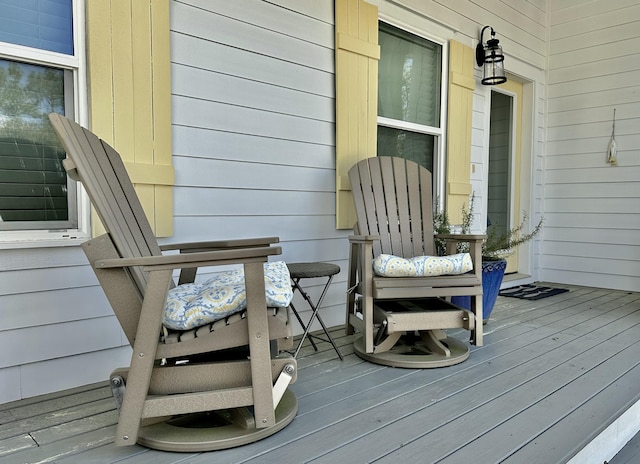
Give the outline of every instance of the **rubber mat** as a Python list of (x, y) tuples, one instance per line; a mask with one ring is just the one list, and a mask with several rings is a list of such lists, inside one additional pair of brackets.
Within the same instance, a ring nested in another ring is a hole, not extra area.
[(501, 296), (519, 298), (527, 300), (537, 300), (568, 292), (568, 289), (543, 286), (539, 286), (534, 284), (529, 284), (510, 288), (500, 291), (499, 295)]

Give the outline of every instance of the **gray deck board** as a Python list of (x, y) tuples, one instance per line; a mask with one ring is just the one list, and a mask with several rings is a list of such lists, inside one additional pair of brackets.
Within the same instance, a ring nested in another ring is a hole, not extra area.
[(69, 405), (65, 407), (36, 416), (32, 416), (14, 421), (6, 424), (0, 425), (0, 438), (9, 437), (15, 435), (15, 431), (26, 430), (31, 430), (32, 435), (38, 431), (55, 427), (66, 426), (80, 420), (83, 422), (97, 414), (108, 412), (112, 413), (114, 405), (112, 398), (105, 398), (89, 403), (84, 403), (74, 406)]
[[(617, 409), (620, 414), (634, 403), (626, 399), (628, 392), (637, 388), (637, 381), (640, 377), (640, 365), (636, 365), (622, 376), (609, 378), (605, 365), (601, 365), (602, 369), (595, 369), (588, 375), (563, 388), (562, 392), (543, 404), (539, 405), (533, 413), (536, 420), (545, 413), (545, 418), (551, 426), (538, 437), (527, 437), (528, 441), (525, 446), (514, 451), (505, 463), (513, 462), (546, 463), (552, 458), (556, 458), (562, 449), (564, 454), (563, 461), (568, 460), (580, 450), (577, 446), (568, 447), (567, 443), (578, 443), (586, 437), (595, 438), (597, 432), (593, 427), (593, 423), (606, 423), (610, 418), (612, 408)], [(627, 349), (623, 355), (611, 360), (617, 362), (623, 362), (630, 358), (631, 351)], [(558, 414), (567, 412), (566, 416), (557, 419)], [(513, 421), (509, 425), (517, 429), (518, 424)], [(591, 394), (587, 401), (582, 399)], [(636, 343), (635, 350), (639, 348)]]
[(329, 344), (322, 342), (318, 353), (306, 342), (299, 357), (298, 381), (292, 388), (299, 400), (299, 412), (293, 423), (272, 437), (239, 448), (208, 453), (167, 453), (136, 446), (117, 448), (113, 444), (117, 415), (106, 383), (0, 406), (0, 463), (34, 462), (164, 464), (191, 463), (250, 463), (421, 462), (544, 463), (565, 462), (640, 397), (636, 382), (640, 375), (640, 341), (640, 294), (599, 289), (567, 286), (572, 291), (535, 302), (501, 297), (485, 330), (485, 346), (473, 347), (469, 360), (448, 368), (420, 370), (391, 368), (365, 362), (353, 354), (352, 337), (347, 337), (339, 327), (332, 330), (346, 361), (341, 362)]
[[(393, 420), (402, 413), (407, 414), (392, 424), (381, 427), (367, 433), (366, 437), (336, 451), (334, 456), (328, 455), (317, 462), (329, 462), (338, 456), (359, 458), (366, 462), (385, 455), (395, 448), (397, 452), (391, 455), (390, 462), (402, 458), (419, 459), (423, 462), (430, 462), (462, 447), (465, 443), (482, 435), (496, 422), (508, 418), (522, 408), (522, 400), (532, 393), (539, 394), (545, 383), (551, 383), (546, 389), (553, 391), (572, 377), (556, 377), (557, 371), (545, 376), (555, 365), (582, 354), (584, 347), (580, 341), (569, 341), (569, 334), (555, 333), (527, 348), (527, 340), (521, 336), (519, 340), (526, 352), (512, 351), (507, 354), (485, 359), (482, 355), (493, 349), (478, 349), (472, 354), (479, 363), (469, 370), (467, 361), (459, 366), (466, 366), (458, 375), (439, 381), (435, 388), (428, 384), (420, 391), (414, 392), (406, 398), (404, 410), (400, 409), (401, 403), (396, 400), (389, 404), (389, 410), (375, 411), (384, 415), (386, 421)], [(362, 432), (369, 424), (363, 419), (353, 421), (353, 426)], [(424, 439), (430, 443), (428, 457), (424, 456)], [(532, 373), (537, 373), (538, 377), (530, 382)], [(495, 446), (490, 446), (490, 452), (495, 453)], [(437, 453), (440, 448), (444, 450), (442, 456)], [(478, 462), (495, 462), (490, 460)]]
[[(547, 431), (557, 420), (562, 418), (583, 404), (583, 398), (594, 398), (616, 373), (616, 368), (608, 368), (612, 363), (602, 363), (610, 358), (617, 362), (628, 362), (633, 360), (630, 349), (616, 354), (617, 347), (603, 346), (599, 349), (591, 350), (562, 363), (544, 375), (528, 382), (517, 390), (513, 390), (492, 402), (501, 404), (487, 404), (472, 412), (477, 426), (488, 425), (487, 416), (491, 416), (492, 429), (486, 432), (460, 450), (445, 450), (449, 459), (443, 459), (442, 462), (456, 462), (460, 456), (473, 456), (481, 462), (491, 459), (505, 460), (518, 451), (540, 432), (543, 427)], [(558, 462), (557, 449), (546, 448), (542, 446), (537, 454), (531, 447), (525, 462), (534, 463)], [(574, 430), (566, 430), (561, 436), (564, 443), (568, 439), (567, 432)], [(522, 462), (522, 455), (518, 452), (517, 461)], [(583, 435), (593, 432), (582, 430)], [(595, 417), (597, 410), (592, 412)]]

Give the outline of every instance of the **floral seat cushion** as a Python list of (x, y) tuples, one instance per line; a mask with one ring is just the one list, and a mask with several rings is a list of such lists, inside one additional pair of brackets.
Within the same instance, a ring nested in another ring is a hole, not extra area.
[(446, 275), (454, 275), (463, 274), (472, 270), (473, 266), (469, 252), (445, 256), (421, 256), (408, 259), (388, 254), (381, 254), (374, 259), (373, 264), (373, 268), (376, 275), (387, 277), (426, 277)]
[[(220, 273), (203, 283), (183, 284), (170, 290), (168, 296), (163, 317), (163, 323), (165, 327), (176, 330), (188, 330), (219, 320), (246, 309), (246, 292), (243, 269), (239, 269)], [(272, 307), (287, 307), (291, 301), (293, 294), (289, 272), (285, 262), (279, 261), (264, 264), (265, 285), (267, 306)]]

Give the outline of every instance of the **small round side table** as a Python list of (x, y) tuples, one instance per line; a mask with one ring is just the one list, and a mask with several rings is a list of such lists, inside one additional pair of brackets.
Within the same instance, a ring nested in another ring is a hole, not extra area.
[[(340, 272), (340, 267), (334, 264), (319, 262), (310, 262), (306, 263), (287, 263), (292, 281), (294, 294), (297, 289), (302, 296), (308, 303), (312, 311), (312, 316), (306, 325), (303, 321), (293, 303), (290, 305), (297, 319), (304, 331), (303, 335), (295, 352), (293, 357), (297, 357), (305, 338), (308, 338), (314, 349), (317, 351), (317, 347), (313, 339), (317, 339), (331, 343), (338, 356), (343, 360), (343, 356), (336, 345), (319, 313), (319, 309), (334, 276)], [(321, 278), (326, 276), (328, 279), (325, 284), (320, 297), (315, 305), (300, 283), (300, 279)], [(318, 320), (327, 338), (325, 339), (309, 333), (312, 324), (315, 318)]]

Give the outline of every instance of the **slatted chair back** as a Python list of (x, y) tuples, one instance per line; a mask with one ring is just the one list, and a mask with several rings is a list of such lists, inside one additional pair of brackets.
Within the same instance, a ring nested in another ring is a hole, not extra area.
[(373, 253), (375, 257), (382, 253), (408, 258), (425, 255), (434, 255), (432, 184), (431, 173), (425, 168), (412, 161), (397, 157), (379, 156), (360, 161), (350, 169), (349, 175), (357, 216), (356, 233), (364, 235), (376, 235), (381, 238), (373, 244)]
[[(142, 444), (168, 451), (210, 451), (249, 443), (273, 434), (292, 421), (297, 411), (296, 397), (285, 389), (294, 379), (296, 368), (295, 359), (285, 356), (270, 357), (272, 350), (277, 351), (279, 339), (291, 339), (291, 329), (286, 308), (267, 312), (263, 263), (271, 256), (282, 253), (280, 248), (270, 246), (279, 240), (275, 237), (181, 244), (178, 249), (186, 251), (175, 256), (163, 256), (120, 157), (113, 148), (93, 134), (67, 118), (53, 114), (50, 119), (67, 153), (64, 165), (70, 176), (83, 183), (107, 233), (86, 242), (82, 246), (135, 354), (128, 369), (118, 369), (111, 374), (111, 383), (121, 403), (116, 438), (116, 445)], [(246, 311), (179, 334), (160, 331), (167, 294), (174, 269), (216, 266), (242, 263), (246, 285)], [(169, 417), (205, 411), (226, 411), (220, 423), (231, 417), (230, 425), (199, 430), (194, 439), (194, 428), (166, 425), (163, 421)], [(176, 364), (172, 362), (160, 363), (161, 359), (198, 361)], [(237, 358), (240, 351), (245, 359)]]
[[(111, 146), (91, 132), (69, 119), (57, 114), (51, 114), (50, 119), (67, 153), (67, 158), (64, 163), (70, 177), (82, 182), (106, 231), (109, 235), (121, 257), (135, 257), (160, 255), (161, 251), (119, 154)], [(146, 281), (143, 272), (132, 275), (140, 292), (145, 286)]]
[[(63, 162), (69, 176), (82, 183), (107, 233), (100, 237), (84, 243), (83, 248), (92, 264), (96, 259), (115, 258), (132, 258), (161, 255), (161, 251), (119, 154), (108, 144), (86, 129), (69, 119), (58, 114), (50, 114), (50, 120), (67, 154), (67, 158)], [(94, 269), (105, 293), (129, 341), (133, 343), (137, 329), (147, 281), (147, 274), (140, 267), (131, 267), (124, 269), (106, 270)]]

